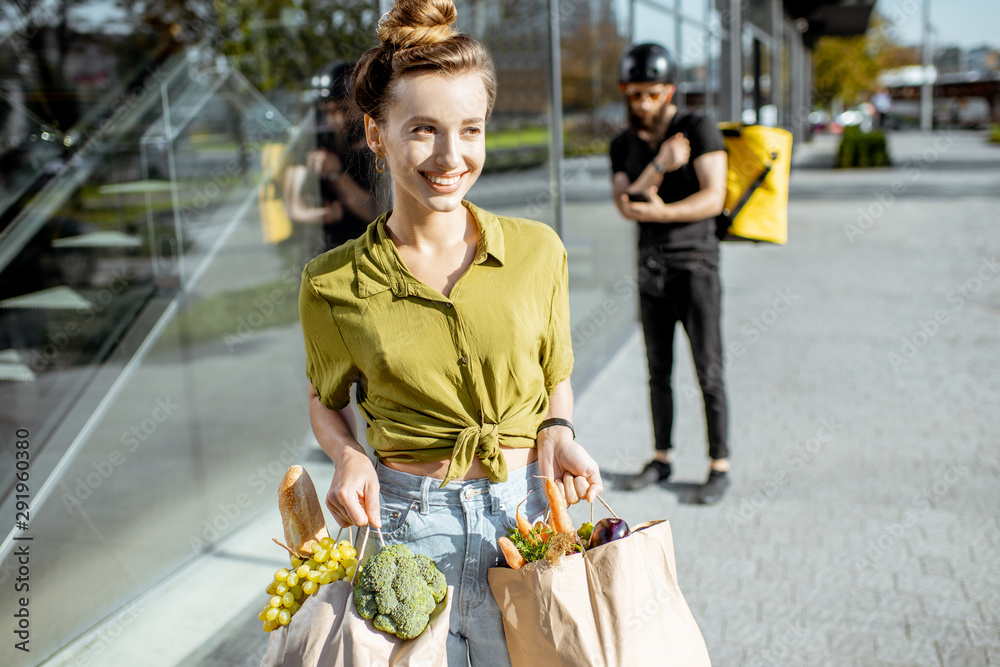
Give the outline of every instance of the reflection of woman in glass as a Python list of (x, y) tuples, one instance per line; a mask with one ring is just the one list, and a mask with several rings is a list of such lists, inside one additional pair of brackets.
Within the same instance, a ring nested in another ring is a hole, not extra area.
[[(317, 106), (317, 131), (315, 148), (304, 155), (300, 163), (288, 169), (285, 175), (283, 196), (292, 220), (301, 224), (321, 224), (323, 228), (323, 250), (330, 249), (361, 235), (377, 212), (371, 158), (364, 140), (363, 124), (350, 99), (350, 82), (354, 63), (344, 63), (332, 67), (326, 76), (330, 79), (329, 86), (324, 88)], [(318, 196), (308, 191), (316, 185), (314, 179), (318, 179)]]
[[(485, 160), (485, 125), (495, 99), (495, 75), (488, 55), (478, 42), (449, 28), (457, 13), (451, 0), (398, 0), (395, 7), (379, 24), (380, 45), (361, 58), (355, 73), (354, 97), (365, 115), (366, 136), (378, 166), (392, 173), (394, 208), (370, 225), (363, 236), (315, 259), (305, 268), (299, 305), (306, 345), (313, 430), (337, 467), (326, 501), (339, 525), (380, 525), (384, 535), (436, 560), (454, 589), (449, 648), (449, 664), (509, 665), (502, 622), (486, 581), (487, 570), (501, 562), (496, 540), (514, 525), (514, 509), (529, 493), (527, 513), (532, 520), (545, 510), (538, 474), (559, 479), (569, 502), (593, 498), (603, 488), (597, 464), (575, 440), (572, 430), (571, 350), (565, 250), (555, 232), (540, 223), (496, 216), (462, 200), (480, 174)], [(380, 460), (374, 466), (357, 440), (347, 410), (350, 387), (355, 381), (370, 443)]]

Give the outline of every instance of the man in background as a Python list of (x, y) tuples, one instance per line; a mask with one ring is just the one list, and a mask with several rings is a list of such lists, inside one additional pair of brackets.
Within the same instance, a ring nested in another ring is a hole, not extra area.
[(316, 254), (333, 248), (361, 235), (378, 214), (376, 195), (376, 177), (371, 153), (365, 142), (362, 116), (351, 99), (351, 84), (354, 62), (333, 65), (322, 75), (323, 82), (316, 105), (316, 142), (314, 147), (299, 158), (298, 163), (287, 171), (283, 192), (291, 219), (299, 224), (322, 225), (322, 246)]
[(722, 371), (721, 314), (721, 290), (719, 278), (719, 245), (714, 222), (723, 209), (726, 191), (727, 158), (722, 136), (716, 125), (702, 114), (679, 110), (671, 101), (675, 92), (676, 67), (669, 52), (661, 45), (649, 43), (629, 46), (619, 61), (619, 79), (629, 113), (629, 127), (612, 141), (610, 149), (615, 203), (624, 217), (639, 223), (640, 310), (648, 360), (655, 455), (641, 472), (626, 479), (623, 487), (631, 491), (668, 479), (671, 473), (673, 406), (671, 379), (675, 328), (679, 322), (687, 333), (705, 406), (710, 464), (708, 477), (696, 499), (709, 505), (720, 500), (728, 486), (727, 407)]

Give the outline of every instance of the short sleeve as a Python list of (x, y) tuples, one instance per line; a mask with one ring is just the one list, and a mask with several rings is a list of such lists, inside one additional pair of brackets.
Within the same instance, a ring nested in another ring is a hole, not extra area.
[(725, 143), (721, 132), (716, 124), (709, 117), (698, 115), (691, 136), (691, 154), (690, 158), (692, 161), (696, 158), (708, 153), (712, 152), (725, 150)]
[(317, 292), (307, 268), (303, 275), (299, 298), (299, 312), (305, 343), (307, 375), (322, 403), (331, 409), (338, 410), (350, 403), (350, 387), (358, 377), (358, 373), (334, 318), (330, 303)]
[(542, 346), (541, 361), (546, 391), (550, 394), (559, 383), (570, 377), (573, 366), (573, 355), (570, 325), (570, 313), (568, 293), (568, 276), (567, 255), (565, 249), (561, 249), (561, 260), (558, 264), (559, 268), (554, 275), (549, 323)]
[(624, 139), (624, 135), (618, 135), (612, 141), (610, 145), (609, 154), (611, 162), (611, 170), (613, 174), (619, 172), (627, 172), (626, 163), (627, 152)]

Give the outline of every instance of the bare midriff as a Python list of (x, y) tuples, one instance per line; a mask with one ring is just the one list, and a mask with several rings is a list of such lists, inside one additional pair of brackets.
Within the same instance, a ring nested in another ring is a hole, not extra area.
[[(450, 464), (450, 460), (437, 461), (420, 463), (382, 461), (386, 466), (406, 473), (440, 479), (444, 479), (446, 475)], [(513, 448), (501, 446), (501, 451), (505, 457), (508, 471), (516, 470), (524, 467), (537, 460), (537, 448)], [(480, 460), (476, 457), (467, 473), (455, 479), (462, 480), (472, 480), (486, 478), (487, 474), (483, 468)]]

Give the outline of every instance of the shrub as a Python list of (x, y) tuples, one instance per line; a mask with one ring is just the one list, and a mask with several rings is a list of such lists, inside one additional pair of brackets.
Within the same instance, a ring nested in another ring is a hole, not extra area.
[(837, 157), (837, 167), (841, 168), (860, 167), (876, 167), (889, 166), (891, 162), (884, 133), (880, 131), (864, 132), (857, 126), (849, 126), (844, 129)]

